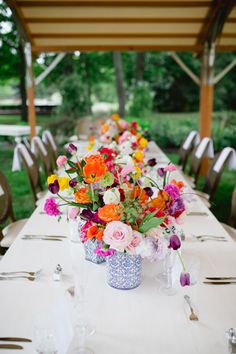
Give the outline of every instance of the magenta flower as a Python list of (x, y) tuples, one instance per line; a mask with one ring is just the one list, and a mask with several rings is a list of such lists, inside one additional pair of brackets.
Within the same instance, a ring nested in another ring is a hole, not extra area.
[(95, 255), (96, 253), (97, 255), (102, 257), (113, 256), (115, 252), (115, 250), (111, 248), (105, 249), (102, 248), (102, 244), (100, 241), (97, 247), (94, 251)]
[(172, 248), (174, 250), (178, 250), (181, 246), (181, 242), (178, 236), (177, 235), (173, 235), (170, 237), (169, 244), (168, 248)]
[(72, 143), (68, 145), (67, 150), (70, 154), (75, 154), (77, 151), (77, 147), (73, 144)]
[(61, 214), (60, 209), (59, 211), (58, 204), (56, 202), (55, 198), (49, 198), (47, 199), (46, 200), (46, 201), (44, 205), (44, 211), (45, 211), (47, 215), (53, 216), (57, 216)]
[(167, 192), (170, 197), (175, 200), (175, 199), (179, 198), (180, 194), (179, 192), (179, 188), (176, 185), (172, 184), (168, 184), (164, 187), (164, 191)]
[(180, 216), (185, 210), (185, 206), (183, 201), (182, 198), (178, 197), (180, 198), (175, 199), (172, 203), (169, 209), (169, 213), (171, 217), (172, 216), (176, 218)]
[(49, 191), (53, 194), (57, 194), (59, 192), (59, 188), (60, 189), (58, 180), (53, 181), (55, 182), (49, 184), (48, 187)]
[(67, 160), (67, 157), (65, 155), (61, 155), (57, 158), (56, 163), (58, 167), (61, 167), (66, 164)]
[(180, 275), (180, 283), (182, 287), (187, 286), (191, 285), (190, 284), (190, 274), (186, 272), (182, 272)]

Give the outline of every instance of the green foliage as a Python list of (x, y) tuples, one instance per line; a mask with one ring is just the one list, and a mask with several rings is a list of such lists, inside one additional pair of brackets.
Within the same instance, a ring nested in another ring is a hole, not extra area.
[(152, 94), (150, 90), (149, 84), (145, 82), (140, 82), (136, 85), (135, 85), (131, 94), (131, 99), (129, 111), (129, 114), (132, 115), (139, 117), (145, 117), (152, 112)]

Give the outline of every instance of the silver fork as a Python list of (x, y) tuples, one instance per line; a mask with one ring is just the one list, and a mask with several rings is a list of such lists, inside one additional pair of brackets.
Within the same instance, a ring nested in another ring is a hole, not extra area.
[(0, 276), (7, 276), (17, 274), (15, 275), (20, 274), (25, 274), (29, 276), (37, 277), (41, 274), (42, 270), (43, 269), (40, 269), (34, 272), (22, 271), (18, 271), (4, 272), (0, 272)]
[(198, 240), (201, 242), (210, 241), (223, 242), (227, 242), (228, 240), (224, 238), (203, 238)]
[(25, 276), (21, 275), (23, 276), (0, 276), (0, 280), (10, 280), (25, 279), (29, 279), (27, 280), (33, 281), (37, 279), (37, 277), (31, 276)]

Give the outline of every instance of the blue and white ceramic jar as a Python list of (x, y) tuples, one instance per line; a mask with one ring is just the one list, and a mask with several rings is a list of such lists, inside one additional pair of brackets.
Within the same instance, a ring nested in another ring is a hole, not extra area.
[(107, 283), (112, 287), (119, 289), (126, 290), (135, 288), (139, 286), (141, 282), (142, 260), (140, 256), (130, 255), (126, 253), (115, 252), (113, 256), (106, 257), (107, 267)]
[(94, 263), (99, 264), (105, 262), (105, 257), (100, 256), (95, 253), (94, 254), (94, 250), (98, 247), (98, 241), (96, 240), (86, 240), (88, 241), (84, 242), (85, 255), (85, 259)]

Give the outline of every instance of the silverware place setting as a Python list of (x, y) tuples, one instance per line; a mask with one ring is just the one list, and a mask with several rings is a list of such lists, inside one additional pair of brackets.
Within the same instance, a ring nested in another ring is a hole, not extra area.
[(0, 344), (0, 349), (5, 349), (20, 350), (25, 348), (21, 346), (16, 344)]
[(206, 235), (194, 235), (193, 237), (197, 239), (197, 240), (201, 242), (210, 241), (226, 242), (228, 241), (226, 237), (224, 236), (220, 236), (210, 235), (204, 234)]
[(209, 214), (207, 212), (195, 211), (190, 211), (185, 214), (188, 216), (208, 216)]
[(216, 277), (205, 277), (206, 280), (202, 282), (205, 284), (222, 285), (232, 284), (236, 284), (236, 278), (235, 276), (229, 277), (231, 276), (223, 277), (224, 276), (219, 277), (215, 276)]
[(185, 294), (184, 297), (184, 298), (190, 309), (190, 313), (189, 318), (191, 321), (198, 321), (198, 317), (194, 311), (192, 303), (190, 296), (189, 296)]
[[(32, 340), (27, 338), (19, 337), (0, 337), (0, 341), (7, 342), (32, 342)], [(24, 347), (18, 344), (8, 343), (0, 343), (0, 349), (5, 349), (20, 350), (24, 349)]]
[(39, 270), (34, 272), (21, 271), (17, 271), (13, 272), (14, 271), (8, 272), (1, 272), (0, 275), (0, 280), (11, 280), (26, 279), (30, 281), (34, 281), (41, 275), (42, 269)]
[(28, 234), (30, 235), (23, 235), (22, 240), (38, 240), (55, 241), (62, 241), (66, 238), (67, 238), (66, 236), (54, 235), (34, 235)]

